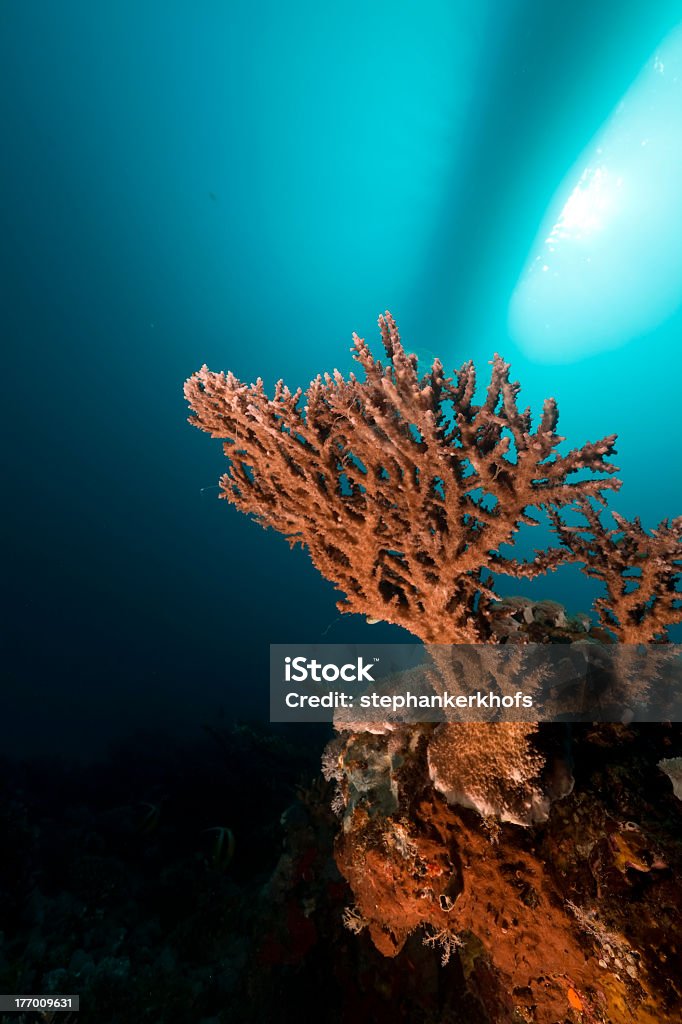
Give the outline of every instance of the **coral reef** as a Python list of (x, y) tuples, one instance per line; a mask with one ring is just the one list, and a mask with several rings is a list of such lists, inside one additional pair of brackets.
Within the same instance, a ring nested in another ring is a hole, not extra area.
[[(384, 955), (402, 960), (414, 934), (441, 936), (445, 952), (458, 957), (467, 975), (473, 963), (488, 965), (485, 988), (492, 1022), (647, 1024), (676, 1021), (682, 1011), (678, 952), (682, 922), (679, 910), (679, 812), (672, 790), (657, 783), (658, 768), (679, 776), (679, 758), (659, 760), (642, 746), (637, 733), (622, 726), (558, 728), (538, 737), (539, 760), (521, 763), (512, 778), (508, 749), (500, 743), (500, 761), (493, 746), (500, 734), (468, 722), (457, 727), (462, 733), (440, 744), (441, 725), (404, 726), (381, 735), (342, 733), (327, 748), (324, 774), (338, 786), (334, 804), (341, 821), (335, 844), (336, 862), (353, 890), (354, 919)], [(525, 813), (528, 791), (523, 783), (541, 784), (544, 792), (560, 798), (540, 828), (513, 828), (496, 819)], [(447, 783), (434, 786), (434, 763), (443, 754)], [(494, 817), (480, 818), (491, 795), (498, 801)], [(447, 799), (451, 784), (461, 791), (456, 799)], [(664, 743), (675, 744), (663, 725)]]
[[(510, 380), (508, 365), (496, 354), (483, 403), (475, 404), (476, 376), (472, 362), (448, 378), (439, 359), (420, 377), (415, 356), (407, 354), (389, 313), (378, 319), (387, 363), (374, 358), (364, 340), (354, 336), (353, 354), (365, 377), (319, 376), (306, 391), (291, 392), (280, 380), (271, 399), (260, 380), (251, 385), (204, 367), (184, 385), (194, 425), (223, 441), (229, 469), (221, 479), (222, 496), (263, 525), (306, 547), (318, 571), (344, 594), (338, 609), (403, 626), (428, 646), (444, 688), (453, 667), (440, 645), (570, 643), (578, 637), (591, 644), (662, 642), (682, 615), (678, 585), (682, 558), (682, 519), (662, 523), (652, 533), (614, 514), (617, 530), (605, 530), (597, 508), (614, 489), (614, 435), (561, 454), (556, 402), (546, 400), (537, 428), (517, 403), (519, 385)], [(348, 932), (369, 938), (386, 957), (399, 957), (417, 932), (475, 981), (490, 1021), (553, 1023), (560, 1020), (629, 1024), (668, 1020), (669, 1007), (681, 1008), (679, 991), (662, 994), (661, 980), (646, 978), (629, 942), (603, 919), (619, 917), (614, 907), (594, 909), (595, 894), (564, 882), (579, 860), (596, 882), (596, 902), (603, 898), (602, 867), (608, 862), (610, 887), (663, 870), (664, 858), (638, 849), (621, 814), (616, 829), (603, 811), (594, 834), (582, 819), (566, 731), (510, 721), (375, 726), (369, 731), (339, 717), (339, 734), (324, 753), (323, 773), (337, 785), (333, 806), (340, 819), (334, 857), (354, 896), (342, 915)], [(586, 615), (572, 618), (556, 602), (497, 597), (495, 576), (532, 578), (573, 562), (606, 588), (596, 606), (599, 626)], [(507, 554), (522, 526), (536, 524), (538, 511), (545, 510), (560, 544), (523, 561)], [(572, 802), (574, 818), (590, 836), (570, 858), (564, 849), (575, 840), (560, 828), (562, 799)], [(582, 518), (581, 526), (569, 525), (564, 512), (571, 505)], [(486, 668), (482, 651), (472, 673)]]

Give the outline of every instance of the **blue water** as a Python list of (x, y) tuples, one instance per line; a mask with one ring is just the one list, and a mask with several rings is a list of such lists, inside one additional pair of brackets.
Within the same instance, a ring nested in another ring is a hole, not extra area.
[[(259, 530), (209, 491), (223, 468), (220, 446), (187, 426), (181, 383), (204, 362), (244, 377), (303, 384), (325, 368), (350, 369), (350, 331), (376, 337), (376, 314), (390, 307), (409, 347), (429, 348), (452, 366), (472, 357), (483, 367), (496, 349), (509, 359), (534, 409), (548, 393), (559, 400), (562, 430), (574, 444), (617, 431), (624, 487), (614, 506), (650, 525), (681, 510), (677, 419), (682, 313), (609, 353), (591, 354), (560, 368), (534, 362), (507, 336), (508, 305), (555, 189), (680, 15), (676, 3), (453, 2), (328, 4), (128, 2), (47, 4), (26, 0), (0, 9), (1, 210), (6, 464), (4, 505), (10, 525), (5, 652), (10, 710), (3, 720), (8, 750), (38, 745), (89, 752), (123, 729), (157, 723), (188, 730), (215, 714), (265, 717), (267, 644), (330, 637), (363, 639), (402, 635), (349, 617), (337, 623), (333, 589), (275, 534)], [(574, 574), (561, 574), (539, 586), (577, 610), (596, 593)]]

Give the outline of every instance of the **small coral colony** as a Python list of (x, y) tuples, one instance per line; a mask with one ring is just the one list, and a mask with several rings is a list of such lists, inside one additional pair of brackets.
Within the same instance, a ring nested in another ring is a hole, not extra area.
[[(471, 361), (449, 377), (437, 358), (425, 375), (404, 347), (391, 314), (378, 317), (386, 360), (375, 359), (364, 340), (354, 335), (352, 354), (363, 375), (332, 373), (293, 393), (281, 380), (269, 398), (260, 379), (252, 385), (202, 366), (184, 385), (193, 425), (223, 441), (229, 467), (221, 479), (221, 498), (307, 550), (317, 570), (343, 594), (338, 609), (399, 625), (428, 645), (468, 645), (589, 642), (606, 647), (619, 644), (665, 645), (670, 627), (682, 620), (679, 580), (682, 567), (682, 516), (650, 530), (605, 508), (607, 494), (620, 488), (613, 462), (615, 435), (561, 454), (557, 404), (548, 398), (535, 429), (528, 409), (521, 412), (509, 365), (495, 354), (489, 385), (477, 405), (477, 378)], [(636, 970), (603, 970), (604, 956), (587, 954), (585, 943), (598, 943), (596, 920), (562, 893), (555, 874), (538, 859), (529, 837), (552, 818), (552, 802), (572, 792), (570, 756), (564, 758), (560, 784), (536, 724), (520, 722), (373, 723), (371, 731), (341, 721), (324, 755), (323, 770), (336, 787), (335, 809), (341, 820), (336, 845), (336, 863), (350, 885), (355, 903), (345, 915), (353, 932), (367, 930), (376, 947), (388, 956), (397, 956), (411, 933), (423, 928), (426, 942), (440, 947), (444, 959), (474, 940), (494, 967), (502, 990), (515, 992), (535, 1021), (553, 1021), (560, 1005), (588, 1020), (664, 1020), (667, 1013), (640, 960)], [(593, 614), (568, 618), (559, 604), (498, 596), (496, 577), (531, 579), (572, 562), (603, 587)], [(538, 511), (548, 516), (557, 544), (526, 558), (515, 558), (514, 545), (523, 526), (538, 524)], [(509, 909), (504, 880), (508, 859), (535, 895)], [(505, 952), (516, 945), (525, 955), (512, 957)], [(545, 941), (559, 929), (562, 942)]]

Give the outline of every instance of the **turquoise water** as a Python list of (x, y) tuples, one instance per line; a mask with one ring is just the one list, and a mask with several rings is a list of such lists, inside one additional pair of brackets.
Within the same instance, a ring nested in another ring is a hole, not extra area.
[[(496, 349), (510, 361), (533, 408), (549, 393), (559, 400), (562, 430), (574, 444), (617, 431), (624, 487), (614, 506), (650, 525), (681, 510), (677, 415), (682, 317), (674, 308), (657, 327), (625, 337), (613, 352), (584, 350), (579, 358), (561, 367), (533, 357), (508, 331), (509, 306), (549, 206), (566, 176), (679, 17), (675, 3), (455, 3), (322, 5), (310, 3), (26, 3), (0, 11), (4, 331), (10, 349), (6, 422), (13, 435), (7, 477), (14, 539), (11, 557), (10, 661), (21, 715), (37, 709), (42, 728), (75, 709), (89, 727), (101, 729), (103, 706), (112, 725), (143, 715), (181, 717), (191, 708), (238, 701), (244, 713), (262, 713), (266, 699), (261, 677), (269, 642), (317, 639), (335, 618), (334, 595), (302, 556), (215, 500), (211, 488), (223, 467), (219, 447), (186, 426), (181, 382), (202, 364), (299, 386), (324, 369), (350, 369), (350, 332), (376, 337), (376, 314), (389, 307), (399, 321), (407, 347), (432, 350), (453, 366), (472, 356), (483, 367)], [(585, 581), (563, 575), (540, 585), (575, 608), (594, 595)], [(333, 624), (333, 639), (367, 630), (358, 619)]]

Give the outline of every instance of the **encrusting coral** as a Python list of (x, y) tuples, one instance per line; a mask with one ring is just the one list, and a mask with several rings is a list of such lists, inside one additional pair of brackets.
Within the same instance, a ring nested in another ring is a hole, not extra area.
[[(476, 371), (470, 361), (450, 378), (437, 358), (428, 373), (419, 375), (417, 358), (405, 352), (392, 316), (378, 318), (387, 363), (374, 358), (364, 340), (354, 335), (353, 356), (364, 372), (364, 380), (335, 371), (313, 381), (304, 395), (279, 381), (270, 399), (260, 378), (252, 385), (202, 366), (184, 385), (193, 425), (222, 440), (229, 465), (221, 480), (221, 497), (309, 552), (316, 569), (344, 595), (338, 609), (403, 626), (427, 645), (589, 641), (639, 643), (666, 640), (668, 627), (682, 620), (678, 585), (682, 554), (682, 519), (662, 523), (652, 533), (615, 515), (617, 530), (605, 530), (595, 505), (605, 505), (605, 492), (619, 488), (612, 463), (615, 435), (561, 454), (556, 402), (548, 398), (534, 430), (529, 411), (518, 408), (519, 385), (510, 380), (508, 365), (496, 354), (484, 400), (476, 405)], [(604, 1020), (593, 995), (607, 986), (576, 936), (552, 939), (551, 968), (545, 967), (534, 921), (556, 930), (558, 895), (529, 850), (521, 854), (506, 831), (507, 857), (519, 856), (517, 871), (533, 877), (533, 890), (515, 916), (497, 904), (496, 857), (485, 830), (494, 821), (530, 825), (547, 820), (551, 800), (569, 793), (574, 783), (566, 759), (559, 757), (552, 784), (541, 777), (551, 771), (535, 742), (537, 726), (513, 721), (445, 723), (360, 730), (357, 723), (337, 721), (339, 735), (325, 752), (325, 775), (338, 785), (334, 808), (341, 819), (335, 858), (356, 899), (351, 922), (366, 926), (375, 945), (387, 955), (397, 956), (412, 931), (422, 926), (450, 952), (475, 956), (460, 935), (476, 936), (506, 990), (521, 993), (537, 1024), (554, 1021), (561, 1000), (590, 1020)], [(595, 604), (601, 626), (593, 629), (587, 616), (569, 619), (559, 604), (497, 597), (495, 575), (532, 578), (570, 561), (604, 584), (606, 595)], [(523, 561), (504, 553), (524, 525), (535, 525), (538, 510), (546, 511), (560, 544)], [(616, 978), (610, 1020), (624, 1022), (657, 1020), (642, 1005), (630, 1011), (634, 990)], [(517, 927), (520, 958), (502, 948), (504, 934)], [(584, 525), (568, 526), (561, 511), (571, 505), (579, 511)], [(562, 982), (562, 961), (568, 954), (573, 978)]]

